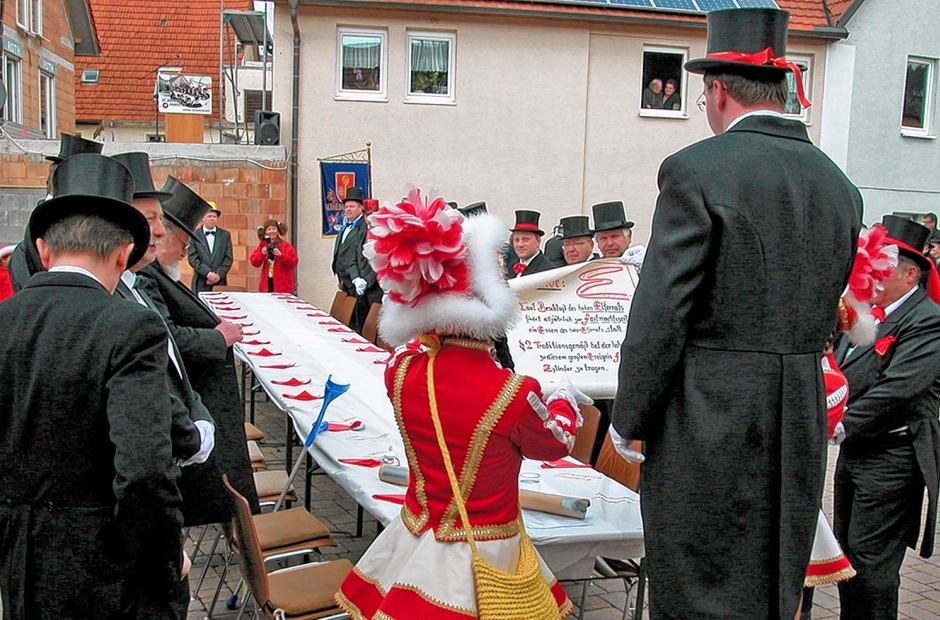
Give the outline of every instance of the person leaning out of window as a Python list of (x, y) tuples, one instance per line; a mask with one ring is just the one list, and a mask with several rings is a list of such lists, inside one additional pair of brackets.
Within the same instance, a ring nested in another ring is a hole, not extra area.
[(295, 289), (295, 283), (294, 270), (298, 262), (298, 258), (294, 248), (289, 242), (282, 238), (287, 232), (287, 226), (283, 223), (272, 219), (266, 221), (263, 226), (258, 227), (259, 244), (248, 258), (252, 266), (261, 268), (261, 277), (259, 285), (259, 292), (276, 292), (293, 293)]

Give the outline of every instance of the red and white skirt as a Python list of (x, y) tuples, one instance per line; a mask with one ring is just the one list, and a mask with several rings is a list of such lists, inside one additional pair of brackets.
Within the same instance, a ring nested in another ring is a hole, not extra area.
[[(467, 542), (444, 543), (436, 540), (431, 529), (416, 537), (404, 525), (400, 519), (395, 519), (372, 544), (345, 580), (334, 600), (355, 620), (427, 620), (468, 620), (477, 618), (474, 581), (471, 566), (472, 554)], [(508, 572), (515, 572), (518, 563), (519, 535), (507, 539), (477, 542), (478, 551), (493, 565)], [(550, 586), (562, 617), (571, 612), (572, 604), (544, 561), (539, 557), (542, 572)]]
[(846, 580), (854, 576), (856, 572), (842, 551), (824, 514), (820, 510), (818, 519), (813, 549), (810, 563), (808, 567), (804, 583), (805, 587), (815, 587)]

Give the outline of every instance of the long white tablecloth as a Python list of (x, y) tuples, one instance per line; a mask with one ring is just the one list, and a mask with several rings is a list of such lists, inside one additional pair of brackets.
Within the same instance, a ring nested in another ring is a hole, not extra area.
[[(300, 438), (306, 437), (320, 410), (321, 399), (307, 401), (294, 398), (304, 392), (320, 398), (329, 374), (335, 383), (350, 384), (349, 390), (329, 405), (324, 419), (336, 423), (363, 422), (364, 430), (320, 433), (310, 452), (321, 468), (382, 524), (387, 524), (399, 514), (401, 505), (373, 498), (377, 494), (402, 494), (406, 489), (378, 480), (377, 469), (341, 463), (338, 459), (380, 457), (391, 450), (406, 465), (405, 452), (382, 377), (389, 353), (374, 346), (318, 308), (292, 295), (224, 292), (201, 294), (219, 317), (244, 325), (245, 342), (235, 345), (239, 357), (246, 361), (274, 403), (288, 413)], [(525, 460), (522, 473), (539, 473), (538, 483), (521, 485), (525, 489), (589, 498), (592, 502), (585, 521), (524, 510), (525, 525), (539, 552), (560, 579), (589, 576), (596, 555), (630, 558), (643, 557), (643, 535), (637, 494), (591, 468), (545, 469), (541, 462)], [(290, 387), (277, 383), (293, 379), (310, 383)]]

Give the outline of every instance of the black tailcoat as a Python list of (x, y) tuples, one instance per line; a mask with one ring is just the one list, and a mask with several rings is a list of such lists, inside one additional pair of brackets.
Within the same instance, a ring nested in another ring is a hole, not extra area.
[[(334, 244), (334, 251), (331, 269), (338, 278), (344, 292), (358, 298), (350, 323), (350, 327), (361, 333), (363, 324), (373, 303), (381, 302), (383, 293), (378, 284), (376, 275), (362, 251), (367, 235), (366, 216), (362, 216), (351, 229), (343, 242), (342, 233), (338, 234)], [(357, 295), (352, 281), (359, 276), (367, 282), (367, 288), (363, 295)]]
[[(244, 408), (237, 383), (233, 352), (215, 326), (220, 322), (207, 306), (187, 288), (164, 273), (156, 263), (152, 263), (137, 273), (145, 291), (163, 316), (178, 347), (193, 388), (200, 396), (216, 423), (216, 445), (207, 463), (184, 467), (180, 485), (185, 500), (183, 511), (187, 526), (208, 523), (227, 522), (231, 517), (231, 500), (221, 483), (221, 474), (226, 473), (230, 481), (255, 510), (259, 511), (244, 429)], [(190, 497), (200, 500), (189, 502)]]
[[(836, 352), (837, 360), (848, 382), (849, 396), (844, 422), (846, 433), (842, 458), (847, 450), (871, 448), (875, 449), (891, 430), (907, 425), (912, 433), (914, 453), (928, 492), (928, 503), (920, 555), (929, 558), (933, 553), (940, 477), (940, 423), (937, 416), (940, 403), (940, 309), (921, 288), (889, 315), (878, 327), (877, 341), (887, 337), (895, 339), (884, 355), (878, 354), (873, 345), (857, 348), (846, 358), (849, 342), (844, 338)], [(916, 534), (908, 543), (912, 548), (916, 546)], [(837, 513), (836, 522), (841, 520)]]
[(157, 316), (143, 308), (119, 301), (91, 278), (77, 273), (37, 273), (23, 290), (0, 306), (0, 377), (0, 552), (0, 590), (3, 596), (4, 619), (134, 618), (142, 592), (152, 601), (164, 600), (180, 580), (181, 526), (178, 468), (173, 462), (170, 433), (170, 402), (166, 388), (166, 335)]
[[(176, 353), (177, 364), (173, 364), (168, 355), (167, 374), (167, 388), (171, 399), (173, 415), (172, 436), (174, 457), (184, 460), (196, 454), (200, 447), (200, 436), (193, 422), (200, 419), (212, 422), (212, 418), (202, 401), (199, 394), (193, 390), (183, 361), (179, 354), (179, 348), (175, 343), (172, 335), (161, 317), (166, 338), (174, 343), (172, 350)], [(132, 292), (122, 281), (118, 281), (114, 296), (135, 304), (140, 305), (134, 297)], [(150, 308), (159, 317), (159, 311), (143, 290), (137, 290)]]
[(797, 607), (812, 545), (823, 487), (826, 458), (826, 408), (820, 361), (833, 325), (833, 313), (850, 271), (861, 217), (861, 195), (835, 165), (810, 142), (803, 123), (765, 115), (745, 118), (726, 132), (693, 145), (665, 159), (659, 171), (660, 193), (654, 215), (651, 240), (632, 306), (624, 344), (612, 422), (623, 437), (645, 440), (647, 459), (641, 470), (641, 498), (650, 580), (651, 618), (792, 619)]
[[(524, 276), (546, 271), (557, 268), (545, 255), (541, 250), (532, 259), (528, 264), (526, 268), (521, 275)], [(507, 279), (513, 279), (517, 277), (512, 264), (505, 264), (505, 274)]]
[[(216, 226), (216, 233), (212, 251), (210, 253), (207, 243), (194, 242), (190, 244), (188, 252), (188, 260), (194, 272), (192, 279), (192, 290), (196, 292), (213, 290), (213, 286), (222, 286), (227, 285), (227, 275), (233, 263), (233, 252), (230, 232)], [(220, 280), (214, 285), (210, 286), (206, 284), (206, 278), (210, 272), (215, 272), (220, 276)], [(201, 227), (195, 230), (197, 235), (204, 237), (205, 228)]]

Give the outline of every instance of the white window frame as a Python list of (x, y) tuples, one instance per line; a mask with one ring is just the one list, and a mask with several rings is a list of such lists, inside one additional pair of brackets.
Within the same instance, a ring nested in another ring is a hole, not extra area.
[(33, 3), (31, 5), (30, 26), (29, 30), (34, 34), (41, 37), (43, 33), (43, 8), (42, 4), (43, 0), (29, 0)]
[[(54, 139), (57, 137), (56, 128), (56, 90), (55, 75), (41, 70), (39, 73), (39, 96), (38, 98), (40, 130), (42, 130), (43, 103), (45, 103), (45, 111), (47, 122), (44, 134), (47, 139)], [(45, 91), (45, 102), (43, 102), (43, 97)]]
[[(791, 61), (801, 66), (801, 71), (803, 66), (807, 68), (802, 73), (802, 78), (805, 96), (808, 100), (813, 101), (812, 88), (812, 78), (814, 69), (813, 56), (799, 54), (787, 53), (786, 57), (788, 61)], [(799, 113), (784, 113), (784, 117), (802, 120), (806, 125), (811, 125), (811, 121), (809, 112), (811, 108), (802, 108)], [(786, 75), (792, 75), (792, 71), (787, 71)]]
[[(900, 132), (902, 136), (921, 138), (935, 138), (934, 125), (934, 119), (937, 82), (937, 59), (925, 56), (911, 55), (905, 55), (904, 78), (901, 93), (901, 111)], [(912, 63), (927, 65), (928, 71), (923, 113), (924, 119), (924, 124), (923, 128), (910, 127), (903, 124), (904, 104), (907, 86), (907, 67)]]
[[(688, 61), (689, 49), (682, 47), (673, 47), (657, 45), (644, 45), (642, 51), (643, 62), (639, 71), (640, 91), (639, 116), (645, 117), (684, 119), (689, 119), (688, 111), (690, 103), (688, 99), (688, 93), (689, 73), (684, 70), (685, 63)], [(645, 62), (645, 55), (647, 53), (672, 54), (681, 57), (681, 82), (678, 89), (682, 102), (681, 110), (651, 109), (642, 108), (642, 93), (649, 85), (644, 83), (643, 66)]]
[[(388, 102), (388, 30), (341, 26), (337, 28), (336, 47), (336, 78), (334, 100)], [(359, 36), (379, 38), (381, 42), (380, 63), (379, 89), (374, 91), (347, 89), (343, 89), (343, 39), (345, 35), (354, 36)]]
[(16, 24), (24, 30), (29, 31), (31, 23), (31, 8), (33, 0), (15, 0), (16, 4)]
[[(447, 105), (456, 105), (455, 81), (456, 51), (456, 33), (452, 32), (408, 30), (406, 34), (406, 41), (405, 93), (404, 102), (409, 103)], [(416, 93), (411, 91), (412, 73), (412, 41), (416, 40), (445, 41), (449, 44), (447, 79), (447, 94), (425, 93)]]
[[(4, 105), (3, 118), (11, 122), (19, 124), (23, 124), (23, 91), (22, 68), (22, 60), (18, 57), (5, 51), (3, 54), (3, 65), (2, 70), (3, 76), (3, 80), (7, 90), (7, 100)], [(13, 65), (13, 74), (11, 75), (9, 71), (11, 62)]]

